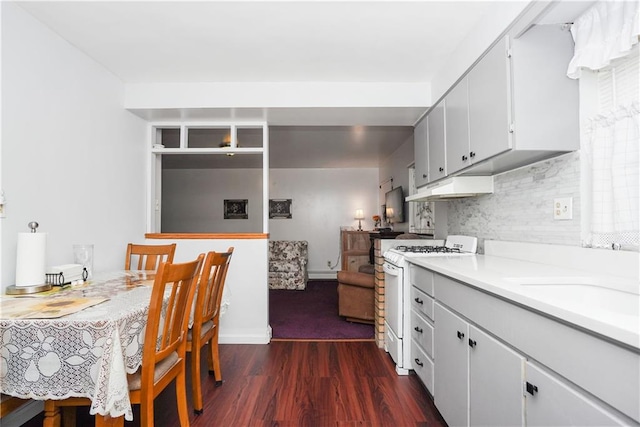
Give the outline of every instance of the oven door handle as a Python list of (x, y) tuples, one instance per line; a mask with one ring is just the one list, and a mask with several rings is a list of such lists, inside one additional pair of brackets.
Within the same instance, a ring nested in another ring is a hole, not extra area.
[(384, 263), (383, 266), (384, 272), (392, 276), (399, 276), (399, 273), (398, 268), (394, 267), (387, 263)]

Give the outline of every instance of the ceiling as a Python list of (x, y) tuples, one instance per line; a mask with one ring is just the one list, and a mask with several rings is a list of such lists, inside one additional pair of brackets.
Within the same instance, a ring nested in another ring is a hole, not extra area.
[(104, 2), (82, 1), (30, 1), (19, 3), (23, 8), (65, 39), (103, 65), (126, 83), (177, 82), (417, 82), (430, 81), (444, 61), (495, 2), (475, 1), (353, 1), (349, 2), (297, 1), (280, 2), (268, 1), (108, 1)]
[[(420, 83), (429, 82), (482, 16), (501, 4), (495, 1), (287, 1), (211, 1), (26, 1), (17, 3), (26, 11), (126, 83), (281, 82), (365, 82)], [(244, 112), (275, 118), (280, 126), (271, 139), (271, 158), (282, 155), (289, 167), (336, 167), (347, 164), (368, 167), (391, 153), (407, 140), (407, 130), (394, 125), (411, 123), (423, 113), (419, 108), (350, 108), (317, 110), (275, 109), (271, 111), (257, 106)], [(195, 109), (189, 111), (166, 109), (133, 112), (146, 119), (218, 119), (242, 115), (244, 111)], [(304, 117), (307, 123), (321, 124), (328, 118), (339, 124), (369, 123), (377, 126), (361, 128), (359, 134), (347, 126), (312, 126), (305, 130), (295, 126)]]

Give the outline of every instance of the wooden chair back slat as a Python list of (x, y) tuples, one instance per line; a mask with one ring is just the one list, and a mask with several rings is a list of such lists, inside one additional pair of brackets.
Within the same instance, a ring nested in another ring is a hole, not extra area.
[(194, 316), (194, 324), (203, 324), (212, 319), (219, 314), (220, 306), (228, 269), (234, 248), (230, 247), (226, 252), (209, 252), (206, 257), (199, 283), (196, 304), (196, 312)]
[[(160, 264), (153, 286), (145, 335), (143, 352), (142, 387), (153, 387), (154, 366), (176, 350), (179, 357), (184, 358), (190, 310), (197, 285), (198, 276), (204, 257), (203, 253), (194, 261), (180, 264), (164, 263)], [(164, 298), (167, 293), (171, 294), (164, 307)]]
[(176, 244), (158, 245), (145, 245), (128, 243), (125, 261), (125, 270), (137, 269), (138, 270), (157, 271), (160, 264), (164, 262), (172, 263), (175, 254)]

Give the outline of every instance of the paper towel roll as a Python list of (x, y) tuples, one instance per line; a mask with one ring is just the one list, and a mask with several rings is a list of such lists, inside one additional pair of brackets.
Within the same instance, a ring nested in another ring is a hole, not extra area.
[(39, 285), (45, 283), (46, 257), (46, 247), (47, 233), (18, 233), (16, 268), (16, 286), (24, 286)]

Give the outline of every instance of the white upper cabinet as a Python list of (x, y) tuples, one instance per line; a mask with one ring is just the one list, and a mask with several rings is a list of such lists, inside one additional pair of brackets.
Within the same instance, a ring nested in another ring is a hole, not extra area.
[(579, 149), (579, 129), (578, 82), (567, 77), (566, 70), (573, 52), (573, 43), (570, 33), (555, 26), (533, 26), (517, 38), (507, 35), (498, 41), (428, 114), (429, 183), (451, 175), (492, 175), (564, 153)]
[(428, 140), (427, 119), (423, 118), (416, 126), (414, 130), (414, 145), (415, 167), (415, 184), (417, 188), (423, 186), (429, 182), (428, 159)]
[(569, 32), (562, 30), (557, 26), (533, 26), (527, 32), (516, 38), (505, 36), (487, 53), (469, 73), (469, 124), (470, 146), (469, 157), (473, 166), (464, 170), (462, 174), (481, 175), (498, 173), (571, 151), (579, 149), (579, 112), (578, 81), (566, 77), (566, 70), (573, 53), (573, 41)]
[(433, 108), (427, 117), (428, 125), (428, 153), (429, 175), (429, 182), (443, 178), (447, 176), (446, 165), (446, 158), (445, 143), (446, 139), (445, 122), (445, 99)]
[(469, 115), (468, 78), (466, 77), (456, 85), (446, 97), (446, 152), (447, 170), (450, 174), (466, 167), (471, 164), (470, 152), (469, 121)]
[(510, 62), (508, 56), (508, 37), (505, 37), (494, 46), (470, 72), (468, 76), (469, 87), (468, 94), (470, 147), (466, 155), (470, 158), (470, 162), (477, 163), (506, 151), (512, 148), (510, 86)]

